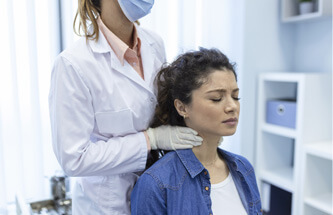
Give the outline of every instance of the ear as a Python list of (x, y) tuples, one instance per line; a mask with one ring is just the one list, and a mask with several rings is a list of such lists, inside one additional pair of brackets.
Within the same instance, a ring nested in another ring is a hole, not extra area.
[(174, 101), (174, 105), (179, 115), (183, 117), (186, 116), (187, 112), (186, 109), (186, 105), (178, 99), (175, 99)]

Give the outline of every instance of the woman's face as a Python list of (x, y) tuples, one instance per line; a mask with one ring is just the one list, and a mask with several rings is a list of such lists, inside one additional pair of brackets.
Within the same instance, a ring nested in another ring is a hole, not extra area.
[(192, 92), (192, 101), (189, 105), (185, 105), (186, 115), (185, 123), (189, 127), (195, 130), (203, 137), (212, 137), (212, 138), (232, 135), (236, 132), (239, 116), (240, 109), (239, 98), (239, 89), (233, 72), (228, 70), (216, 70), (208, 76), (208, 80), (199, 88)]

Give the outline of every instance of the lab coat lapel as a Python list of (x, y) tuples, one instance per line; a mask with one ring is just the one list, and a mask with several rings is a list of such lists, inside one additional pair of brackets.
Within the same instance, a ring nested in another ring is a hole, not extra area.
[(127, 61), (124, 61), (124, 65), (123, 67), (113, 51), (112, 49), (111, 52), (111, 66), (116, 70), (149, 91), (150, 93), (154, 94), (153, 87), (153, 83), (155, 76), (154, 74), (156, 69), (158, 69), (156, 65), (156, 61), (155, 50), (150, 43), (152, 41), (149, 41), (144, 38), (142, 39), (141, 40), (141, 57), (143, 69), (145, 80), (142, 79), (139, 75), (131, 66)]
[(152, 94), (154, 94), (154, 89), (153, 83), (155, 76), (156, 70), (160, 68), (158, 66), (162, 63), (157, 61), (156, 52), (154, 45), (155, 41), (153, 40), (140, 29), (140, 27), (137, 27), (138, 35), (141, 40), (141, 56), (143, 69), (145, 80), (143, 80), (135, 70), (131, 66), (126, 60), (123, 66), (108, 43), (106, 39), (101, 31), (98, 32), (100, 36), (97, 42), (93, 41), (89, 41), (90, 46), (94, 52), (102, 54), (110, 53), (111, 63), (111, 68), (112, 68), (141, 86), (147, 90)]
[(155, 76), (156, 70), (156, 62), (155, 62), (157, 59), (156, 55), (155, 50), (149, 42), (151, 42), (144, 39), (142, 39), (141, 42), (141, 55), (142, 63), (144, 74), (146, 85), (152, 87), (153, 85), (152, 81), (154, 81)]
[(145, 82), (139, 75), (125, 59), (124, 61), (124, 65), (122, 65), (118, 58), (117, 58), (115, 54), (112, 49), (111, 54), (111, 64), (112, 68), (121, 74), (132, 80), (134, 82), (138, 84), (144, 88), (150, 91), (149, 87)]
[(122, 65), (114, 53), (111, 53), (111, 64), (112, 68), (121, 74), (125, 76), (142, 87), (147, 90), (151, 93), (153, 93), (153, 91), (149, 86), (140, 76), (126, 60), (124, 61), (124, 65)]
[(130, 79), (135, 82), (152, 92), (144, 81), (131, 66), (127, 61), (124, 61), (124, 65), (121, 64), (121, 63), (112, 49), (101, 31), (98, 32), (100, 36), (97, 42), (88, 40), (93, 52), (103, 54), (110, 53), (111, 63), (111, 68), (124, 75)]

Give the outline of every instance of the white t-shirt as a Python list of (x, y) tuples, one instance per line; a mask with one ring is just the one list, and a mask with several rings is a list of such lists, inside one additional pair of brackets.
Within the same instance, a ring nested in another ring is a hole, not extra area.
[(212, 210), (214, 215), (247, 215), (247, 214), (239, 196), (237, 189), (234, 183), (234, 181), (230, 173), (229, 173), (228, 177), (223, 181), (217, 184), (211, 184), (211, 190)]

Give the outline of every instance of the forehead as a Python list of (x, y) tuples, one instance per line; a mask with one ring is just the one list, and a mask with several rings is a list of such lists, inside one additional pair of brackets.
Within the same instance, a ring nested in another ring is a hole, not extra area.
[(228, 90), (229, 89), (234, 90), (232, 89), (238, 88), (238, 87), (235, 76), (233, 72), (229, 70), (215, 70), (211, 73), (210, 73), (206, 80), (199, 89), (205, 90), (222, 89)]

